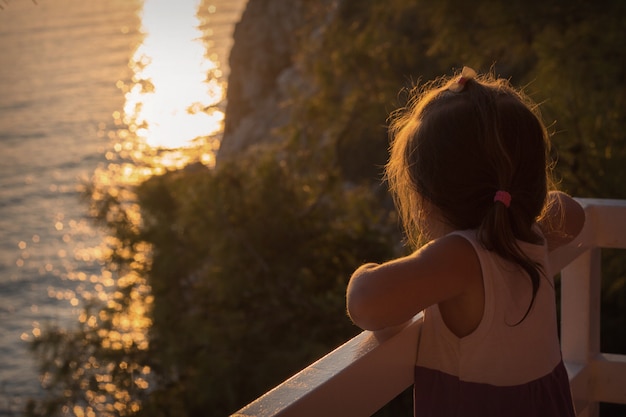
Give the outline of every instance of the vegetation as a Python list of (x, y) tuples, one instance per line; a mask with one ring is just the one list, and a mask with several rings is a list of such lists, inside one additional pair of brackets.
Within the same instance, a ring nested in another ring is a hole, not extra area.
[[(214, 170), (193, 167), (152, 178), (135, 189), (143, 220), (139, 226), (131, 222), (124, 202), (111, 196), (94, 201), (97, 214), (119, 242), (111, 257), (111, 266), (122, 278), (130, 273), (137, 279), (120, 281), (120, 298), (97, 314), (98, 323), (85, 322), (75, 333), (50, 330), (34, 345), (50, 378), (51, 399), (31, 405), (29, 414), (46, 415), (89, 407), (103, 415), (224, 415), (233, 411), (358, 332), (344, 314), (344, 289), (351, 271), (363, 261), (382, 261), (403, 252), (394, 212), (380, 183), (381, 167), (387, 157), (386, 117), (403, 102), (399, 89), (468, 64), (481, 71), (492, 70), (526, 89), (541, 104), (544, 117), (554, 135), (555, 157), (562, 188), (579, 197), (626, 198), (625, 177), (626, 149), (624, 145), (626, 84), (625, 3), (619, 0), (595, 2), (573, 1), (477, 2), (409, 0), (344, 0), (331, 13), (323, 9), (304, 34), (297, 62), (314, 93), (295, 92), (293, 122), (284, 131), (285, 143), (236, 161), (227, 161)], [(602, 349), (625, 353), (626, 301), (626, 263), (615, 250), (605, 255)], [(111, 328), (116, 318), (142, 296), (150, 303), (149, 347), (134, 339), (120, 347), (107, 345), (101, 328)], [(137, 262), (136, 254), (147, 245), (151, 250), (150, 262)], [(384, 412), (399, 415), (407, 400), (403, 397)], [(126, 393), (125, 402), (115, 397), (118, 391)]]
[[(228, 164), (213, 172), (175, 173), (150, 180), (139, 188), (145, 220), (144, 238), (154, 246), (154, 261), (150, 273), (154, 302), (151, 350), (163, 381), (144, 407), (145, 415), (205, 415), (208, 408), (217, 415), (225, 415), (301, 368), (302, 364), (312, 362), (356, 333), (345, 314), (345, 287), (351, 271), (365, 259), (383, 259), (392, 255), (394, 222), (374, 204), (371, 194), (360, 188), (345, 190), (335, 175), (324, 173), (314, 176), (299, 177), (296, 161), (277, 160), (276, 153), (270, 152), (250, 160)], [(175, 386), (176, 404), (171, 388)]]

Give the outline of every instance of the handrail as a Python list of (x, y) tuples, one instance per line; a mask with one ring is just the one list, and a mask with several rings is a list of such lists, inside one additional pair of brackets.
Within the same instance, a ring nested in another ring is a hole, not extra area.
[[(355, 337), (235, 413), (232, 417), (252, 417), (363, 416), (371, 415), (407, 388), (413, 383), (413, 373), (418, 336), (423, 317), (420, 313), (406, 325), (376, 333), (365, 331)], [(599, 350), (600, 265), (599, 248), (626, 248), (626, 200), (577, 199), (585, 209), (587, 218), (584, 230), (574, 242), (552, 253), (549, 258), (554, 271), (562, 271), (561, 338), (563, 356), (569, 376), (578, 417), (598, 415), (598, 401), (626, 403), (626, 355), (603, 354)]]
[(413, 383), (413, 369), (419, 330), (424, 316), (420, 313), (406, 325), (380, 332), (364, 331), (322, 358), (279, 385), (236, 413), (231, 417), (261, 417), (278, 416), (282, 417), (357, 416), (371, 415)]

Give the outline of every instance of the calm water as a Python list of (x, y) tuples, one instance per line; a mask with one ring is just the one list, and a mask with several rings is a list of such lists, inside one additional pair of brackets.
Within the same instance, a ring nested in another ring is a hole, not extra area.
[[(211, 166), (224, 114), (220, 111), (233, 25), (239, 17), (246, 0), (169, 1), (165, 0), (116, 0), (15, 0), (2, 3), (0, 14), (0, 310), (0, 415), (15, 415), (28, 397), (40, 395), (40, 384), (35, 361), (27, 345), (49, 323), (69, 328), (76, 323), (83, 301), (91, 297), (105, 298), (111, 279), (101, 262), (105, 232), (96, 229), (87, 218), (87, 203), (80, 199), (85, 181), (131, 183), (170, 166), (181, 166), (192, 156)], [(154, 91), (141, 90), (140, 85), (153, 85)], [(168, 147), (168, 151), (155, 152), (156, 147)]]

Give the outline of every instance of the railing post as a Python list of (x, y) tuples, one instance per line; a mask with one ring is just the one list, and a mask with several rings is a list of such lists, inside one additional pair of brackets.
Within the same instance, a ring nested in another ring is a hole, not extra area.
[(568, 369), (573, 397), (578, 416), (591, 417), (598, 416), (599, 412), (598, 404), (592, 397), (592, 370), (590, 365), (600, 353), (600, 310), (601, 276), (601, 254), (599, 248), (594, 248), (585, 252), (562, 270), (561, 287), (561, 341), (563, 357)]

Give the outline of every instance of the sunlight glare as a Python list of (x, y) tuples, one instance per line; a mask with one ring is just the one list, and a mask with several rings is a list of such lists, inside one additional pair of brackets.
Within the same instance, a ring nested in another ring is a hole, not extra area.
[(199, 2), (195, 0), (183, 0), (175, 2), (167, 0), (145, 0), (142, 21), (145, 39), (136, 52), (133, 61), (134, 79), (135, 84), (126, 94), (125, 114), (132, 120), (138, 136), (145, 140), (148, 145), (156, 148), (175, 149), (193, 146), (193, 139), (214, 134), (221, 129), (224, 113), (214, 108), (223, 98), (224, 94), (222, 84), (214, 82), (207, 82), (207, 75), (218, 70), (219, 64), (205, 56), (205, 49), (202, 43), (202, 33), (198, 27), (199, 23), (196, 14)]

